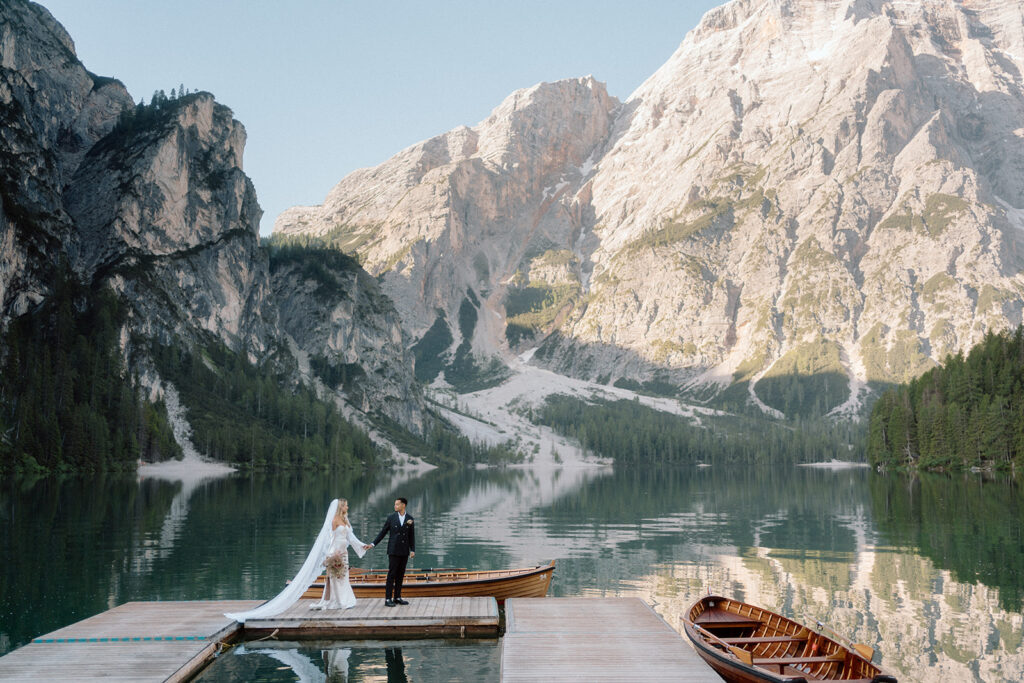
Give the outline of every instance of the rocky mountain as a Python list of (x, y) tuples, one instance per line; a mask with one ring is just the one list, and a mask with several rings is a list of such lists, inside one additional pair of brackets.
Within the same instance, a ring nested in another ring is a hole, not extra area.
[[(394, 301), (408, 333), (417, 338), (446, 325), (450, 342), (439, 354), (449, 359), (464, 341), (457, 320), (466, 300), (478, 310), (470, 345), (478, 356), (502, 356), (540, 345), (533, 361), (574, 376), (671, 391), (740, 391), (769, 414), (857, 411), (869, 382), (903, 381), (996, 330), (1021, 324), (1024, 307), (1024, 74), (1024, 13), (1018, 0), (933, 0), (911, 3), (883, 0), (733, 0), (706, 15), (666, 64), (622, 104), (590, 77), (516, 91), (476, 128), (460, 128), (404, 150), (381, 166), (352, 173), (334, 188), (321, 206), (292, 208), (276, 220), (275, 235), (311, 236), (356, 255)], [(804, 392), (818, 397), (809, 408)]]
[(44, 8), (22, 0), (0, 4), (0, 244), (0, 328), (49, 297), (58, 268), (70, 268), (77, 279), (95, 289), (112, 289), (129, 309), (122, 333), (122, 351), (156, 394), (162, 384), (147, 356), (149, 341), (198, 349), (216, 343), (298, 380), (306, 357), (317, 354), (323, 374), (347, 363), (351, 380), (334, 397), (365, 410), (369, 406), (417, 432), (423, 426), (423, 402), (412, 376), (412, 362), (392, 305), (357, 264), (315, 298), (303, 297), (307, 273), (316, 270), (315, 256), (291, 254), (292, 268), (281, 268), (272, 275), (267, 247), (261, 246), (258, 231), (261, 210), (252, 183), (243, 171), (244, 127), (209, 92), (155, 96), (148, 105), (136, 105), (120, 82), (90, 74), (77, 58), (71, 38)]
[[(458, 315), (465, 301), (481, 311), (471, 343), (483, 355), (491, 354), (503, 344), (506, 289), (527, 264), (546, 259), (559, 262), (557, 251), (579, 239), (580, 208), (565, 196), (592, 169), (594, 156), (609, 136), (619, 102), (608, 95), (604, 86), (590, 78), (541, 85), (513, 94), (476, 128), (460, 128), (409, 148), (379, 167), (355, 172), (336, 185), (321, 207), (293, 207), (277, 219), (274, 236), (310, 236), (357, 255), (368, 272), (382, 276), (384, 290), (395, 302), (407, 330), (420, 337), (439, 320), (446, 321), (453, 350), (463, 342)], [(576, 277), (575, 273), (556, 265), (549, 277)]]
[(93, 76), (76, 59), (72, 39), (47, 11), (31, 3), (11, 2), (0, 8), (0, 157), (0, 247), (4, 256), (0, 264), (0, 318), (5, 324), (14, 316), (22, 314), (46, 296), (57, 252), (75, 249), (77, 237), (70, 217), (63, 205), (63, 192), (88, 149), (111, 131), (122, 112), (134, 105), (122, 83)]
[(75, 271), (86, 277), (105, 281), (133, 305), (133, 331), (146, 336), (195, 338), (197, 329), (211, 334), (230, 347), (257, 358), (266, 354), (273, 341), (277, 320), (271, 300), (267, 257), (260, 252), (258, 224), (261, 213), (251, 181), (241, 171), (245, 129), (207, 92), (174, 100), (139, 124), (128, 122), (118, 127), (89, 150), (62, 195), (78, 239), (70, 254)]
[(287, 334), (293, 348), (330, 389), (340, 390), (351, 407), (365, 415), (381, 413), (418, 433), (424, 429), (424, 412), (420, 390), (412, 372), (413, 363), (408, 342), (393, 304), (381, 291), (379, 284), (351, 258), (336, 252), (310, 252), (306, 250), (284, 248), (273, 251), (270, 262), (272, 298), (276, 303), (280, 330)]

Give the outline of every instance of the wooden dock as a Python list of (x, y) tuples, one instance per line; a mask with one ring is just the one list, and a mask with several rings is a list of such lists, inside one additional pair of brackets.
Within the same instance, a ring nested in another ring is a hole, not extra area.
[(276, 631), (279, 638), (359, 639), (364, 638), (498, 637), (499, 612), (495, 598), (410, 598), (410, 605), (388, 608), (380, 600), (362, 599), (350, 610), (311, 611), (312, 600), (301, 600), (283, 614), (269, 619), (248, 621), (244, 626), (224, 616), (224, 612), (235, 613), (251, 609), (263, 601), (209, 601), (131, 602), (37, 638), (27, 645), (0, 658), (0, 681), (92, 680), (117, 681), (183, 681), (195, 675), (212, 658), (221, 642), (262, 637)]
[(276, 631), (279, 638), (349, 639), (360, 638), (393, 638), (412, 639), (438, 637), (454, 637), (497, 638), (499, 634), (499, 613), (496, 599), (491, 597), (410, 598), (407, 606), (386, 607), (381, 599), (359, 599), (355, 607), (345, 610), (312, 611), (311, 606), (318, 601), (308, 599), (300, 600), (282, 614), (270, 618), (246, 621), (245, 638), (259, 638)]
[(722, 680), (697, 654), (679, 633), (673, 629), (646, 603), (636, 598), (517, 598), (506, 601), (506, 632), (502, 641), (501, 682), (582, 680), (591, 681), (672, 681), (678, 683), (703, 683)]
[(213, 655), (219, 642), (230, 638), (242, 627), (222, 613), (242, 611), (257, 606), (262, 601), (178, 601), (174, 602), (130, 602), (35, 639), (31, 643), (0, 658), (0, 681), (104, 680), (109, 681), (183, 681), (195, 674)]
[[(281, 615), (240, 625), (224, 616), (224, 612), (241, 612), (256, 606), (258, 601), (130, 602), (33, 640), (30, 644), (0, 658), (0, 681), (92, 680), (121, 681), (183, 681), (193, 676), (208, 663), (222, 642), (261, 638), (273, 633), (280, 640), (456, 637), (497, 638), (499, 614), (495, 598), (455, 598), (411, 598), (408, 606), (388, 608), (379, 600), (363, 599), (351, 610), (311, 611), (313, 600), (301, 600)], [(635, 598), (513, 598), (506, 601), (506, 633), (501, 642), (501, 680), (505, 682), (548, 680), (618, 681), (623, 680), (698, 682), (720, 680), (683, 638), (643, 601)]]

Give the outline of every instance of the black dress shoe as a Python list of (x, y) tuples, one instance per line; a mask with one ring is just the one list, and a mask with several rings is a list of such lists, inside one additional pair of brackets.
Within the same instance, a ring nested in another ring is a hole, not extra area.
[(388, 599), (389, 600), (385, 600), (384, 605), (387, 607), (392, 607), (396, 606), (396, 602)]
[(394, 603), (398, 605), (407, 605), (410, 603), (407, 601), (399, 598), (395, 598), (397, 599), (394, 599)]

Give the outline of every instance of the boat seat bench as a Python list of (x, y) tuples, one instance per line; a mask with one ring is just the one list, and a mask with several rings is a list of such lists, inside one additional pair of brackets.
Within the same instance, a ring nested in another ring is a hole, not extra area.
[(778, 643), (801, 642), (806, 642), (808, 637), (782, 636), (766, 636), (764, 637), (726, 637), (719, 639), (726, 643), (739, 645), (746, 644)]
[(756, 657), (752, 659), (755, 666), (774, 665), (809, 664), (836, 662), (842, 662), (846, 654), (838, 653), (843, 656), (821, 656), (799, 657), (768, 657), (764, 658)]
[(737, 620), (735, 621), (722, 621), (714, 622), (710, 621), (706, 622), (696, 621), (694, 623), (708, 630), (735, 628), (755, 628), (763, 625), (758, 621), (743, 621)]

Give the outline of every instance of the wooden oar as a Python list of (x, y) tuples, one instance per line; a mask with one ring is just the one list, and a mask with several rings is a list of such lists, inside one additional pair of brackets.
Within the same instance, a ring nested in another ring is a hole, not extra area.
[(690, 622), (694, 628), (706, 637), (722, 647), (728, 652), (730, 652), (746, 665), (753, 666), (753, 657), (752, 653), (742, 648), (737, 647), (725, 642), (715, 635), (694, 622)]
[[(849, 648), (851, 648), (870, 663), (872, 661), (875, 650), (869, 645), (860, 643), (856, 643), (844, 635), (840, 634), (824, 623), (818, 620), (814, 620), (820, 631), (822, 629), (827, 630)], [(810, 621), (805, 615), (805, 620)]]

